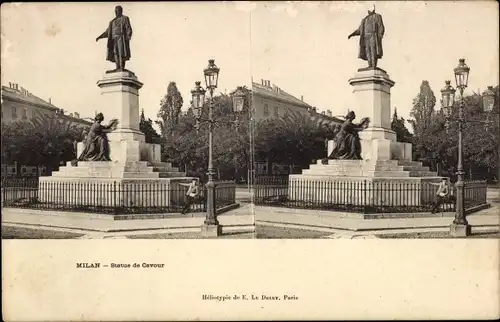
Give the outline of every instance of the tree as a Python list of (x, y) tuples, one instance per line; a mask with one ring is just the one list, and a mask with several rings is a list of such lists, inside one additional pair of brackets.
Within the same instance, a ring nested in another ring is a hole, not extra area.
[[(251, 92), (244, 87), (245, 95), (243, 110), (239, 116), (240, 121), (237, 128), (233, 122), (236, 118), (232, 105), (232, 96), (223, 94), (214, 96), (214, 109), (213, 114), (215, 121), (213, 135), (213, 164), (222, 179), (231, 179), (236, 178), (237, 169), (245, 169), (250, 161), (249, 114), (251, 103)], [(169, 133), (162, 133), (163, 158), (177, 165), (182, 169), (186, 168), (189, 175), (205, 178), (208, 164), (208, 128), (206, 123), (200, 125), (199, 130), (195, 129), (196, 119), (191, 108), (184, 114), (179, 114), (178, 123), (174, 125)], [(207, 117), (208, 103), (204, 108), (203, 117)]]
[(178, 123), (181, 110), (183, 104), (183, 100), (182, 96), (177, 87), (176, 83), (172, 81), (169, 84), (167, 88), (167, 93), (161, 101), (160, 104), (160, 109), (157, 115), (158, 119), (157, 123), (160, 127), (161, 132), (163, 137), (167, 136), (172, 130), (174, 126)]
[(257, 125), (256, 144), (255, 148), (258, 158), (266, 158), (276, 162), (288, 164), (294, 164), (300, 167), (305, 167), (310, 164), (313, 159), (321, 159), (326, 157), (326, 149), (325, 140), (333, 138), (336, 128), (323, 125), (313, 120), (309, 115), (292, 111), (288, 115), (282, 118), (275, 118), (268, 120), (264, 120)]
[(410, 115), (413, 119), (408, 120), (412, 126), (414, 131), (413, 138), (413, 142), (414, 154), (417, 158), (426, 155), (430, 152), (427, 148), (428, 145), (426, 141), (429, 139), (429, 130), (432, 128), (433, 124), (434, 107), (436, 103), (436, 99), (428, 81), (427, 80), (423, 80), (420, 86), (420, 91), (414, 99), (413, 102), (413, 106)]
[(74, 146), (74, 141), (82, 141), (84, 129), (90, 127), (78, 125), (63, 116), (55, 115), (49, 115), (42, 113), (36, 113), (33, 119), (29, 120), (20, 120), (2, 126), (2, 159), (7, 163), (12, 163), (16, 161), (21, 164), (28, 165), (45, 165), (53, 168), (58, 166), (61, 161), (65, 162), (70, 161), (76, 157), (76, 152)]
[(153, 143), (157, 144), (160, 143), (161, 136), (160, 138), (160, 136), (153, 127), (153, 122), (152, 120), (148, 118), (147, 121), (144, 115), (144, 110), (142, 109), (140, 117), (140, 123), (139, 125), (141, 133), (142, 131), (145, 135), (145, 139), (146, 143)]
[[(464, 97), (464, 117), (466, 121), (463, 128), (463, 166), (469, 173), (484, 174), (484, 177), (492, 177), (499, 164), (498, 154), (499, 138), (500, 133), (498, 121), (499, 101), (495, 99), (495, 105), (490, 115), (482, 109), (482, 97), (478, 92)], [(438, 111), (434, 113), (432, 119), (428, 123), (425, 132), (420, 134), (419, 141), (422, 150), (432, 153), (437, 162), (441, 163), (444, 168), (456, 167), (458, 158), (458, 131), (457, 124), (452, 120), (458, 118), (459, 106), (460, 102), (456, 101), (452, 109), (451, 119), (446, 128), (446, 119), (442, 111)], [(498, 86), (495, 87), (496, 97), (499, 97), (499, 91)], [(485, 123), (484, 120), (489, 120), (493, 122)], [(424, 127), (416, 123), (419, 128)]]
[[(465, 97), (465, 118), (466, 122), (463, 130), (464, 152), (464, 160), (466, 165), (471, 171), (476, 173), (491, 172), (490, 170), (498, 168), (499, 164), (498, 154), (499, 140), (500, 135), (498, 118), (499, 104), (498, 99), (495, 101), (495, 105), (491, 114), (483, 110), (482, 105), (482, 97), (479, 93), (475, 93)], [(499, 97), (499, 90), (497, 85), (494, 90), (497, 98)], [(484, 123), (487, 119), (491, 122)]]
[(396, 133), (397, 137), (397, 141), (400, 142), (412, 143), (412, 135), (407, 128), (405, 124), (405, 119), (402, 117), (398, 117), (397, 110), (395, 107), (394, 112), (392, 118), (391, 125), (391, 129)]

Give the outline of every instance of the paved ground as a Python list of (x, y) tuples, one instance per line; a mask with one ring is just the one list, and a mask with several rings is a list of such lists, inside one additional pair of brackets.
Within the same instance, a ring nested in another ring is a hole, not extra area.
[(256, 226), (256, 238), (259, 239), (305, 239), (320, 238), (325, 237), (332, 234), (331, 233), (323, 231), (308, 230), (302, 229), (286, 228), (282, 227), (264, 226)]
[[(266, 226), (256, 227), (255, 233), (239, 232), (228, 232), (217, 238), (220, 239), (279, 239), (302, 238), (321, 238), (330, 234), (327, 232), (322, 232), (300, 229), (294, 229)], [(2, 226), (2, 239), (75, 239), (84, 237), (84, 234), (65, 231), (47, 230), (35, 228), (15, 227)], [(186, 233), (164, 233), (154, 234), (114, 235), (108, 235), (103, 238), (150, 239), (202, 239), (201, 235), (196, 232), (188, 232)]]
[[(442, 239), (446, 239), (453, 238), (448, 231), (443, 232), (426, 232), (410, 234), (389, 234), (377, 235), (378, 238), (389, 239), (409, 239), (407, 238), (416, 239), (436, 239), (434, 238)], [(472, 238), (476, 238), (474, 239), (481, 238), (479, 239), (487, 238), (491, 238), (496, 239), (500, 238), (500, 234), (498, 231), (494, 232), (489, 232), (473, 232), (471, 236), (467, 236), (467, 239)]]
[[(168, 234), (159, 234), (137, 235), (132, 235), (126, 237), (132, 239), (206, 239), (201, 236), (199, 232), (190, 232), (192, 233)], [(255, 233), (239, 232), (230, 232), (228, 233), (224, 233), (220, 236), (216, 239), (251, 239), (255, 238)]]
[[(257, 226), (255, 233), (239, 232), (230, 232), (218, 237), (218, 239), (308, 239), (344, 237), (351, 237), (348, 235), (338, 235), (323, 231), (319, 231), (300, 229), (266, 226)], [(72, 239), (85, 238), (85, 234), (62, 231), (47, 230), (19, 227), (12, 227), (2, 226), (2, 239)], [(100, 238), (151, 239), (202, 239), (199, 233), (192, 232), (186, 233), (169, 233), (149, 234), (123, 235), (107, 235)], [(421, 239), (444, 238), (452, 238), (447, 231), (439, 231), (437, 232), (424, 232), (409, 234), (388, 234), (374, 235), (378, 238), (387, 239)], [(500, 238), (500, 232), (478, 232), (466, 238)], [(356, 237), (362, 235), (352, 235)]]
[[(286, 224), (293, 228), (299, 228), (299, 226), (307, 226), (311, 229), (315, 227), (320, 228), (328, 228), (334, 230), (359, 231), (401, 230), (413, 228), (416, 229), (445, 228), (449, 226), (453, 220), (453, 216), (446, 216), (442, 217), (441, 214), (431, 215), (429, 212), (428, 217), (420, 218), (374, 219), (361, 219), (349, 217), (351, 214), (334, 213), (327, 211), (308, 211), (284, 208), (272, 207), (254, 206), (256, 225), (282, 225)], [(483, 210), (468, 216), (468, 219), (471, 225), (479, 227), (493, 226), (498, 228), (500, 225), (500, 204), (495, 204), (491, 208)]]
[(1, 235), (2, 239), (70, 239), (82, 237), (85, 234), (79, 233), (75, 233), (71, 232), (54, 230), (48, 229), (44, 229), (34, 228), (36, 229), (21, 227), (14, 227), (2, 225), (1, 230)]
[(236, 197), (236, 202), (241, 203), (251, 203), (251, 198), (252, 192), (250, 189), (243, 187), (237, 187), (236, 190), (236, 194), (235, 199)]
[(487, 202), (492, 203), (500, 203), (500, 189), (496, 187), (488, 187), (487, 192)]
[[(123, 234), (101, 234), (85, 235), (85, 233), (79, 233), (50, 229), (31, 228), (15, 226), (4, 226), (2, 228), (2, 239), (77, 239), (81, 238), (86, 239), (90, 239), (94, 238), (103, 239), (109, 238), (114, 239), (118, 238), (135, 239), (200, 239), (202, 238), (199, 232), (173, 233), (143, 234), (135, 234), (131, 235)], [(255, 238), (255, 233), (241, 232), (227, 232), (217, 238), (224, 239), (248, 239)]]
[[(157, 219), (125, 220), (112, 220), (108, 215), (96, 215), (81, 213), (69, 213), (58, 212), (57, 214), (49, 211), (36, 211), (28, 209), (24, 209), (4, 208), (2, 214), (2, 224), (16, 225), (28, 225), (37, 226), (41, 229), (54, 228), (61, 228), (92, 232), (126, 232), (158, 230), (170, 230), (182, 229), (186, 230), (197, 231), (206, 218), (203, 214), (191, 213), (187, 215), (173, 214), (167, 218)], [(224, 213), (218, 216), (219, 222), (226, 227), (236, 227), (253, 226), (254, 220), (251, 211), (252, 204), (245, 204), (238, 208)]]

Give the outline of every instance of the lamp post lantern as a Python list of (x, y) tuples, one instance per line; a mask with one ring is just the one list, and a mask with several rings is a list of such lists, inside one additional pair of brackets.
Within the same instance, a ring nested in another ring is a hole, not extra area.
[[(496, 94), (493, 89), (493, 86), (488, 86), (486, 90), (484, 91), (482, 95), (483, 99), (483, 111), (488, 112), (487, 117), (487, 125), (488, 127), (491, 122), (495, 122), (494, 120), (490, 122), (489, 118), (490, 114), (493, 110), (495, 103)], [(497, 159), (497, 164), (498, 174), (497, 179), (500, 183), (500, 144), (498, 144)], [(498, 123), (498, 118), (497, 121)]]
[(199, 127), (199, 123), (202, 115), (205, 99), (205, 93), (206, 91), (201, 87), (200, 83), (202, 82), (198, 81), (196, 82), (195, 83), (195, 87), (192, 91), (191, 89), (192, 98), (192, 102), (191, 102), (193, 110), (196, 120), (196, 124), (195, 126), (198, 132)]
[(235, 124), (237, 130), (238, 130), (240, 114), (243, 112), (245, 98), (246, 94), (242, 87), (238, 86), (236, 90), (232, 95), (232, 105), (233, 111), (236, 115)]
[(463, 58), (459, 60), (459, 64), (454, 70), (456, 86), (460, 93), (460, 98), (458, 118), (456, 120), (458, 124), (458, 161), (457, 170), (456, 195), (456, 210), (455, 217), (451, 225), (450, 230), (452, 236), (466, 236), (471, 234), (471, 227), (468, 222), (465, 215), (465, 188), (463, 162), (463, 126), (465, 122), (464, 117), (464, 98), (463, 93), (468, 84), (469, 73), (470, 69), (466, 64)]
[(452, 109), (454, 104), (454, 100), (455, 90), (451, 85), (451, 81), (447, 80), (446, 82), (445, 80), (445, 86), (441, 91), (442, 99), (441, 101), (443, 113), (446, 118), (446, 129), (448, 132), (449, 124), (449, 118), (451, 117), (452, 113)]
[(495, 100), (495, 93), (493, 90), (493, 86), (488, 86), (486, 90), (484, 91), (482, 95), (483, 97), (483, 107), (484, 111), (488, 112), (492, 112), (494, 106)]

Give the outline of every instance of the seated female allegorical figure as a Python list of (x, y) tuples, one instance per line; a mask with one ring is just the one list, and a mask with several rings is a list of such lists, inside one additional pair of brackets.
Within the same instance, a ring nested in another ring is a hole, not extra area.
[(118, 123), (116, 119), (111, 120), (109, 124), (105, 126), (100, 123), (105, 119), (102, 113), (98, 113), (95, 118), (94, 122), (91, 127), (87, 135), (84, 139), (84, 149), (78, 158), (71, 163), (76, 166), (78, 161), (111, 161), (110, 156), (109, 145), (107, 137), (107, 134), (115, 129)]
[(363, 118), (359, 124), (351, 122), (356, 118), (354, 111), (349, 111), (344, 122), (341, 127), (339, 132), (335, 135), (333, 149), (328, 158), (330, 159), (351, 160), (361, 160), (361, 145), (358, 133), (368, 127), (369, 122), (369, 118)]

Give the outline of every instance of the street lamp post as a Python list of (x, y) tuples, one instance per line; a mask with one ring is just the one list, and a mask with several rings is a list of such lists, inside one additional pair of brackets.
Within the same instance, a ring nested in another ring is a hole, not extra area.
[[(208, 66), (204, 71), (206, 87), (210, 94), (207, 118), (203, 118), (203, 110), (205, 103), (205, 96), (206, 90), (201, 87), (201, 81), (195, 82), (195, 88), (191, 91), (192, 97), (192, 106), (194, 110), (196, 119), (196, 129), (198, 130), (201, 122), (208, 122), (208, 145), (209, 149), (208, 162), (208, 182), (206, 183), (207, 193), (207, 209), (206, 218), (201, 228), (202, 235), (206, 237), (218, 237), (222, 232), (222, 228), (219, 224), (216, 214), (216, 202), (215, 198), (216, 194), (215, 190), (216, 186), (214, 181), (215, 171), (213, 164), (213, 131), (216, 121), (213, 115), (214, 104), (213, 95), (214, 91), (217, 87), (219, 73), (220, 69), (216, 66), (214, 60), (210, 58)], [(233, 96), (233, 109), (237, 114), (236, 121), (230, 122), (238, 124), (238, 117), (239, 113), (242, 109), (244, 100), (240, 100), (240, 95), (238, 94)]]
[[(445, 87), (441, 90), (442, 98), (441, 102), (443, 112), (446, 118), (446, 129), (448, 130), (450, 121), (455, 121), (458, 126), (458, 161), (457, 168), (456, 197), (456, 211), (454, 220), (450, 227), (450, 232), (453, 237), (463, 237), (471, 234), (471, 227), (466, 219), (465, 208), (465, 186), (464, 177), (465, 173), (463, 167), (463, 127), (466, 121), (464, 115), (464, 105), (465, 105), (463, 93), (468, 83), (468, 78), (470, 69), (466, 64), (464, 59), (459, 59), (459, 64), (454, 70), (456, 85), (460, 93), (460, 100), (458, 106), (458, 118), (452, 117), (452, 110), (454, 103), (455, 89), (451, 86), (450, 81), (445, 81)], [(495, 94), (490, 87), (483, 95), (483, 106), (486, 112), (491, 112), (493, 108)], [(487, 121), (480, 121), (478, 122), (490, 124), (489, 115)], [(476, 122), (471, 120), (471, 123)]]
[[(465, 59), (460, 59), (458, 65), (454, 70), (456, 85), (460, 93), (460, 100), (459, 105), (458, 118), (452, 120), (457, 121), (458, 129), (458, 151), (457, 180), (455, 185), (456, 189), (456, 210), (455, 217), (450, 228), (450, 232), (452, 236), (466, 236), (471, 234), (471, 228), (465, 216), (465, 189), (463, 163), (463, 126), (465, 122), (463, 113), (464, 103), (463, 93), (468, 83), (468, 78), (470, 69), (465, 63)], [(451, 117), (455, 91), (451, 86), (450, 81), (446, 81), (446, 85), (442, 91), (442, 103), (447, 122), (447, 129)]]

